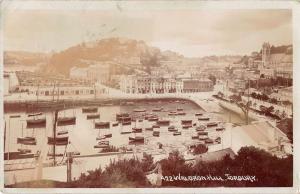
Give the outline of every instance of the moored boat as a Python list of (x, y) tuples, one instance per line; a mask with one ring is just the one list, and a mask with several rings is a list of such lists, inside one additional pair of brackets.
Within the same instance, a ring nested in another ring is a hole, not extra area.
[(90, 114), (88, 115), (87, 116), (88, 121), (90, 119), (100, 119), (100, 114)]
[(221, 142), (221, 137), (217, 137), (215, 140), (216, 143), (220, 144)]
[(183, 111), (183, 108), (177, 108), (177, 111)]
[(57, 122), (57, 126), (71, 125), (75, 125), (76, 123), (76, 117), (60, 117), (62, 118), (58, 118)]
[(204, 114), (202, 113), (195, 113), (195, 116), (202, 116)]
[(179, 130), (174, 127), (176, 126), (169, 126), (168, 129), (169, 132), (177, 132)]
[(34, 137), (18, 137), (17, 140), (17, 142), (22, 141), (34, 141), (37, 139)]
[(116, 116), (116, 120), (120, 122), (127, 121), (127, 120), (131, 120), (130, 115), (127, 113), (117, 113)]
[(96, 137), (96, 140), (103, 140), (107, 138), (103, 135), (101, 136)]
[(149, 131), (153, 131), (153, 127), (146, 127), (145, 130)]
[(133, 112), (146, 112), (146, 109), (134, 109)]
[(126, 130), (122, 131), (121, 130), (120, 134), (129, 134), (133, 132), (131, 131), (124, 131)]
[(132, 128), (132, 132), (135, 133), (141, 133), (142, 132), (142, 128)]
[(151, 111), (155, 112), (159, 112), (163, 110), (163, 107), (156, 107)]
[(52, 153), (47, 153), (47, 156), (50, 157), (55, 157), (53, 156), (57, 157), (61, 157), (65, 155), (61, 153), (53, 155), (55, 154)]
[(102, 140), (98, 142), (98, 145), (109, 145), (109, 141), (107, 140)]
[(215, 131), (222, 131), (226, 129), (223, 127), (219, 127), (215, 129), (217, 130)]
[(104, 135), (106, 139), (107, 138), (111, 138), (112, 137), (112, 133), (109, 133)]
[(208, 132), (206, 131), (200, 131), (199, 130), (198, 135), (208, 135)]
[(207, 123), (207, 127), (213, 127), (218, 126), (218, 123), (216, 122), (209, 122), (211, 123)]
[(134, 142), (144, 142), (144, 137), (142, 136), (136, 136), (134, 137), (129, 137), (129, 141)]
[(20, 137), (22, 138), (17, 138), (17, 142), (18, 144), (29, 145), (36, 145), (36, 141), (35, 137)]
[(198, 120), (201, 121), (207, 121), (211, 118), (207, 117), (199, 117)]
[(181, 135), (181, 132), (177, 131), (175, 132), (173, 132), (173, 136), (176, 136)]
[(31, 150), (29, 149), (24, 148), (20, 148), (16, 150), (22, 154), (32, 153), (31, 152)]
[(95, 128), (100, 129), (105, 129), (110, 128), (110, 122), (95, 122)]
[(158, 120), (157, 123), (157, 125), (163, 126), (167, 126), (171, 123), (170, 122), (169, 120)]
[(184, 112), (179, 112), (176, 114), (183, 116), (181, 115), (186, 115), (186, 113)]
[(61, 131), (60, 131), (56, 134), (61, 135), (68, 134), (68, 130), (63, 130)]
[(82, 109), (82, 113), (95, 113), (99, 110), (98, 109), (97, 107), (85, 107), (83, 108)]
[(192, 125), (192, 120), (181, 120), (181, 124), (184, 125)]
[(198, 133), (193, 133), (191, 137), (193, 139), (198, 139), (199, 136)]
[(153, 136), (158, 137), (160, 136), (160, 132), (158, 131), (153, 131)]
[(113, 128), (114, 127), (119, 125), (119, 123), (117, 122), (113, 122), (115, 123), (112, 123)]
[(33, 127), (31, 128), (36, 127), (45, 127), (46, 125), (46, 118), (35, 118), (33, 119), (28, 119), (27, 122), (27, 127), (29, 128)]
[(22, 116), (20, 115), (11, 115), (8, 117), (13, 118), (20, 118)]
[(160, 128), (160, 126), (158, 125), (153, 125), (153, 128)]
[(207, 144), (213, 144), (214, 142), (212, 139), (208, 138), (205, 140), (206, 145)]
[(192, 124), (185, 124), (183, 125), (182, 126), (183, 129), (188, 129), (192, 127)]
[(158, 121), (160, 119), (157, 117), (152, 117), (148, 118), (148, 121)]
[(48, 137), (48, 144), (51, 145), (55, 145), (53, 144), (58, 145), (68, 145), (69, 141), (68, 143), (68, 137), (56, 137), (54, 141), (54, 137)]
[(170, 116), (175, 116), (179, 114), (175, 111), (171, 111), (167, 114)]
[(131, 121), (126, 121), (122, 122), (123, 127), (124, 126), (127, 125), (131, 125)]
[(10, 160), (21, 159), (34, 158), (35, 156), (35, 154), (31, 153), (25, 153), (21, 152), (17, 151), (19, 152), (5, 152), (4, 155), (4, 160)]
[(26, 115), (29, 117), (38, 116), (44, 114), (41, 112), (36, 112), (38, 113), (33, 113)]
[(204, 140), (208, 139), (208, 136), (206, 135), (199, 135), (198, 139), (199, 137), (199, 140)]
[(196, 127), (196, 131), (204, 131), (206, 128), (207, 127), (203, 125), (199, 125), (201, 126)]
[(101, 144), (102, 145), (95, 145), (94, 148), (105, 148), (109, 147), (109, 145), (105, 145)]

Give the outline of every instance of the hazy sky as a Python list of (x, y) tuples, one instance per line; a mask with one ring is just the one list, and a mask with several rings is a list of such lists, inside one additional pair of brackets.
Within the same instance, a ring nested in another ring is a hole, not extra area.
[(3, 28), (4, 26), (4, 50), (20, 50), (44, 52), (55, 51), (59, 51), (84, 41), (93, 40), (110, 37), (123, 37), (144, 40), (147, 44), (161, 48), (163, 50), (173, 50), (189, 57), (193, 57), (209, 55), (238, 54), (248, 54), (252, 51), (259, 49), (264, 41), (268, 41), (272, 44), (276, 45), (292, 43), (292, 12), (287, 10), (210, 10), (198, 9), (200, 10), (172, 10), (162, 11), (160, 10), (148, 12), (138, 11), (100, 11), (93, 10), (85, 11), (68, 11), (58, 10), (36, 11), (17, 10), (5, 13)]

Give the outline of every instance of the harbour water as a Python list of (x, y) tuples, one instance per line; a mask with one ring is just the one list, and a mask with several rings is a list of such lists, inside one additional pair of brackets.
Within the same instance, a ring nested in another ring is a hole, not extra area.
[[(185, 101), (155, 101), (150, 102), (138, 102), (131, 105), (111, 106), (98, 106), (98, 113), (101, 119), (87, 120), (87, 113), (82, 113), (82, 107), (60, 111), (58, 117), (65, 117), (76, 116), (76, 125), (58, 126), (56, 131), (67, 130), (70, 143), (68, 146), (56, 146), (56, 153), (62, 154), (66, 151), (74, 151), (79, 152), (83, 156), (85, 155), (98, 154), (101, 149), (93, 147), (97, 144), (96, 137), (107, 133), (111, 133), (112, 137), (108, 139), (110, 145), (117, 147), (125, 147), (131, 149), (136, 153), (141, 153), (146, 152), (152, 154), (166, 154), (172, 150), (177, 149), (183, 153), (187, 151), (187, 146), (200, 141), (191, 138), (192, 134), (195, 133), (195, 127), (187, 129), (182, 129), (181, 120), (193, 120), (193, 123), (204, 124), (209, 121), (198, 121), (198, 117), (195, 113), (203, 113), (203, 116), (211, 118), (209, 122), (216, 121), (223, 123), (230, 122), (238, 124), (243, 123), (243, 119), (240, 116), (225, 109), (221, 109), (220, 113), (207, 113), (195, 104)], [(53, 136), (53, 128), (54, 112), (44, 112), (41, 118), (46, 117), (46, 127), (42, 128), (27, 128), (26, 123), (26, 119), (28, 119), (28, 114), (24, 112), (5, 113), (6, 131), (5, 152), (12, 152), (16, 151), (20, 148), (26, 148), (31, 149), (33, 154), (40, 150), (43, 159), (43, 163), (51, 163), (54, 159), (46, 155), (52, 152), (53, 146), (47, 144), (47, 137)], [(147, 113), (154, 113), (161, 119), (170, 120), (170, 125), (174, 125), (183, 134), (173, 137), (173, 133), (168, 131), (168, 126), (162, 126), (156, 130), (160, 131), (160, 137), (154, 137), (151, 131), (144, 130), (146, 127), (150, 127), (156, 123), (155, 121), (151, 122), (143, 119), (139, 123), (139, 119), (130, 125), (121, 127), (121, 125), (112, 127), (112, 123), (116, 121), (116, 113), (128, 113), (135, 117), (140, 118), (146, 112), (135, 112), (134, 109), (145, 109)], [(76, 164), (73, 170), (73, 177), (77, 178), (81, 173), (94, 168), (107, 165), (111, 159), (116, 159), (119, 157), (115, 155), (113, 156), (101, 156), (101, 158), (78, 158), (74, 161)], [(65, 167), (56, 166), (58, 167), (43, 168), (43, 178), (65, 181)], [(11, 171), (5, 174), (7, 184), (15, 182), (15, 177), (18, 177), (18, 181), (31, 180), (32, 172), (28, 174), (25, 169), (20, 171)], [(220, 137), (222, 138), (222, 145), (230, 145), (230, 131), (218, 132), (213, 127), (209, 133), (209, 137), (213, 139)], [(37, 145), (25, 145), (17, 144), (17, 137), (34, 136), (37, 141)], [(142, 135), (146, 138), (144, 144), (129, 144), (128, 136)], [(95, 129), (95, 121), (110, 121), (110, 129)], [(144, 129), (142, 133), (121, 134), (121, 130), (130, 130), (134, 127), (140, 127)], [(168, 113), (182, 108), (186, 115), (169, 116)], [(158, 107), (164, 108), (162, 112), (153, 112), (152, 110)], [(57, 157), (57, 164), (62, 164), (65, 158)], [(163, 149), (158, 149), (158, 143), (163, 144)], [(12, 115), (20, 115), (20, 118), (11, 118)], [(126, 157), (132, 157), (131, 154)]]
[[(108, 133), (112, 133), (112, 138), (110, 138), (110, 144), (119, 147), (123, 146), (128, 147), (128, 136), (133, 136), (136, 134), (119, 134), (123, 130), (129, 130), (134, 127), (140, 127), (144, 129), (151, 126), (156, 123), (145, 120), (139, 121), (138, 119), (130, 125), (121, 127), (120, 125), (114, 127), (111, 125), (110, 129), (95, 129), (95, 121), (109, 121), (111, 124), (116, 121), (115, 115), (118, 113), (122, 113), (126, 112), (138, 118), (142, 118), (143, 111), (142, 113), (134, 112), (134, 109), (145, 109), (147, 113), (154, 113), (158, 115), (160, 119), (166, 119), (171, 121), (170, 125), (176, 126), (183, 134), (179, 136), (175, 136), (167, 130), (167, 127), (162, 127), (159, 129), (160, 133), (160, 137), (153, 137), (152, 131), (143, 130), (143, 134), (145, 138), (145, 143), (149, 148), (159, 142), (164, 143), (168, 142), (169, 146), (174, 147), (178, 147), (191, 142), (191, 135), (194, 130), (181, 128), (181, 120), (188, 119), (192, 119), (194, 123), (200, 122), (196, 118), (195, 113), (204, 111), (193, 103), (177, 101), (179, 102), (157, 101), (158, 102), (137, 103), (133, 105), (107, 106), (98, 107), (98, 112), (100, 115), (100, 119), (87, 120), (86, 113), (82, 113), (82, 108), (80, 108), (65, 110), (59, 112), (59, 117), (72, 116), (76, 117), (76, 125), (58, 126), (56, 131), (67, 130), (68, 132), (69, 139), (71, 143), (68, 147), (68, 151), (72, 150), (77, 151), (84, 155), (97, 153), (100, 151), (93, 146), (97, 144), (96, 137)], [(6, 133), (5, 152), (13, 152), (22, 147), (17, 142), (17, 137), (34, 136), (37, 140), (37, 145), (21, 145), (25, 148), (31, 149), (33, 153), (39, 150), (41, 150), (43, 154), (51, 152), (52, 146), (47, 145), (47, 137), (53, 136), (53, 128), (54, 112), (45, 112), (43, 117), (46, 117), (46, 128), (27, 128), (26, 123), (27, 115), (24, 111), (18, 113), (11, 113), (5, 114), (6, 128)], [(210, 121), (217, 121), (237, 123), (242, 123), (243, 121), (241, 117), (222, 108), (222, 112), (218, 113), (204, 113), (205, 116), (210, 117)], [(167, 114), (171, 111), (176, 111), (177, 108), (182, 108), (186, 115), (180, 116), (170, 116)], [(57, 153), (63, 153), (65, 150), (65, 146), (57, 146)], [(164, 107), (163, 111), (159, 112), (151, 112), (156, 107)], [(11, 116), (16, 114), (22, 116), (19, 118), (10, 118)], [(146, 145), (136, 145), (142, 147)]]

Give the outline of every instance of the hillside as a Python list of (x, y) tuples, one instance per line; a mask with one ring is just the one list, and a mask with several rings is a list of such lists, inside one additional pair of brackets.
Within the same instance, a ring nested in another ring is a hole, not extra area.
[(5, 51), (4, 54), (4, 64), (5, 66), (14, 65), (24, 65), (33, 66), (37, 65), (41, 63), (46, 63), (50, 56), (49, 54), (41, 53), (37, 53), (21, 51)]
[(130, 39), (118, 38), (110, 38), (108, 39), (103, 39), (98, 41), (80, 44), (69, 48), (63, 51), (54, 54), (49, 61), (46, 71), (49, 73), (53, 73), (58, 72), (63, 74), (68, 75), (71, 68), (75, 66), (80, 67), (85, 67), (89, 64), (82, 61), (93, 61), (97, 62), (106, 61), (111, 61), (122, 62), (122, 64), (130, 63), (134, 58), (136, 62), (141, 64), (149, 62), (153, 57), (158, 58), (160, 57), (160, 50), (156, 48), (147, 46), (144, 41), (139, 41)]

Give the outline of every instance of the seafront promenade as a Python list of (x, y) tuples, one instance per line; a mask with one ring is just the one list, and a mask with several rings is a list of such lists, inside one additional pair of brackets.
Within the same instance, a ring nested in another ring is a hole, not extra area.
[(6, 96), (5, 95), (4, 104), (14, 104), (31, 103), (35, 104), (38, 102), (47, 102), (51, 103), (60, 102), (70, 102), (74, 103), (78, 101), (87, 101), (91, 102), (95, 101), (120, 100), (140, 100), (145, 99), (143, 100), (175, 99), (177, 98), (191, 101), (195, 103), (202, 108), (205, 112), (219, 112), (219, 106), (212, 97), (213, 92), (189, 93), (176, 93), (154, 94), (127, 94), (120, 91), (116, 89), (109, 88), (108, 92), (97, 96), (93, 95), (83, 95), (61, 96), (57, 97), (49, 96), (39, 96), (38, 99), (36, 95), (30, 95), (25, 93), (13, 94)]

